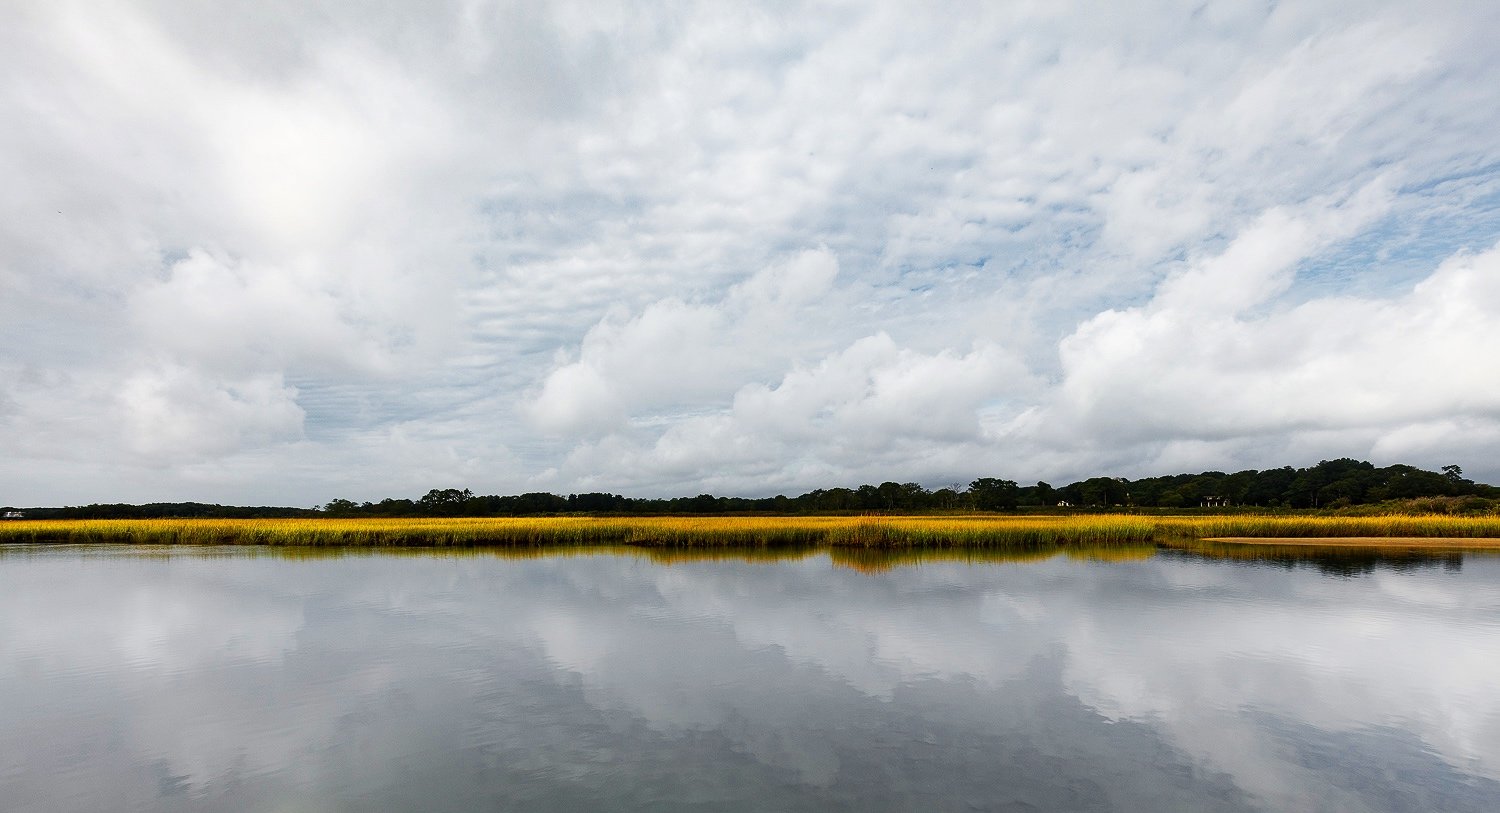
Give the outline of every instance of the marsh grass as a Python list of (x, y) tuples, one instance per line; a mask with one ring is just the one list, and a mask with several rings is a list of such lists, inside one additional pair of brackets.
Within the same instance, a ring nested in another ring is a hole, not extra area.
[(604, 517), (401, 519), (306, 519), (16, 520), (0, 522), (0, 543), (125, 543), (139, 545), (266, 545), (294, 547), (412, 547), (435, 548), (501, 547), (519, 550), (609, 546), (669, 549), (769, 549), (832, 548), (838, 550), (1004, 550), (1046, 552), (1066, 547), (1080, 549), (1126, 548), (1220, 538), (1415, 537), (1472, 540), (1500, 538), (1500, 516), (1410, 515), (1370, 516), (1149, 516), (1113, 515), (1018, 516)]
[(1163, 537), (1201, 539), (1244, 537), (1270, 538), (1397, 537), (1423, 537), (1457, 539), (1500, 538), (1500, 515), (1477, 516), (1430, 514), (1426, 515), (1339, 516), (1288, 516), (1266, 515), (1225, 516), (1195, 518), (1163, 518), (1159, 521)]
[(419, 547), (620, 545), (652, 547), (807, 547), (822, 546), (867, 548), (1042, 547), (1088, 542), (1101, 543), (1150, 542), (1154, 527), (1152, 521), (1128, 517), (813, 517), (582, 517), (450, 519), (62, 520), (12, 521), (0, 524), (0, 542), (117, 543), (146, 544)]

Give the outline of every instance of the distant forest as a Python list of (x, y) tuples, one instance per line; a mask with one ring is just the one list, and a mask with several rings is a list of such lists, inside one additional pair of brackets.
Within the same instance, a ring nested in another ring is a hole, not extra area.
[(795, 497), (742, 498), (708, 495), (672, 498), (632, 498), (609, 493), (476, 495), (467, 489), (433, 489), (419, 499), (386, 498), (374, 503), (337, 499), (317, 508), (226, 506), (200, 503), (104, 504), (58, 508), (0, 508), (0, 514), (18, 512), (29, 518), (310, 517), (524, 516), (558, 514), (715, 514), (738, 513), (810, 514), (882, 512), (1029, 511), (1065, 509), (1215, 509), (1248, 507), (1334, 510), (1395, 501), (1435, 498), (1429, 508), (1451, 512), (1491, 511), (1500, 506), (1500, 488), (1467, 480), (1458, 466), (1446, 466), (1438, 473), (1406, 465), (1378, 466), (1344, 457), (1309, 467), (1170, 475), (1140, 479), (1096, 477), (1062, 486), (1039, 482), (1031, 486), (1000, 478), (979, 478), (967, 484), (931, 490), (915, 483), (888, 482), (854, 488), (817, 489)]

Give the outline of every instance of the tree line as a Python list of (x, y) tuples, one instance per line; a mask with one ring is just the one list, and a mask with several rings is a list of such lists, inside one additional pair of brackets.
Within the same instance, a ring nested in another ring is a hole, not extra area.
[(1010, 511), (1066, 508), (1089, 509), (1173, 509), (1211, 507), (1316, 508), (1333, 509), (1391, 501), (1424, 498), (1466, 498), (1466, 511), (1495, 509), (1500, 488), (1468, 480), (1456, 464), (1434, 472), (1407, 465), (1378, 466), (1344, 457), (1308, 467), (1169, 475), (1139, 479), (1096, 477), (1056, 487), (1044, 482), (1023, 486), (1012, 480), (986, 477), (933, 490), (916, 483), (887, 482), (850, 488), (818, 489), (793, 497), (741, 498), (704, 494), (672, 498), (634, 498), (604, 492), (559, 495), (540, 491), (516, 495), (477, 495), (467, 489), (433, 489), (419, 499), (387, 498), (376, 502), (336, 499), (316, 508), (242, 507), (195, 503), (109, 504), (23, 510), (28, 518), (143, 518), (176, 517), (233, 518), (329, 516), (339, 517), (516, 516), (563, 514), (726, 514), (749, 513), (798, 514), (885, 512)]

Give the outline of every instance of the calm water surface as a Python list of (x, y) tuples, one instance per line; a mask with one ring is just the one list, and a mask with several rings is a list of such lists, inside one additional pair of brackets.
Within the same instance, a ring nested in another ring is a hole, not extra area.
[(851, 561), (818, 554), (772, 561), (726, 559), (666, 562), (631, 553), (538, 556), (403, 554), (302, 555), (259, 549), (0, 548), (0, 811), (345, 811), (602, 810), (1500, 811), (1500, 558), (1470, 555), (1408, 560), (1231, 561), (1170, 552), (1117, 562), (1055, 557), (1028, 561)]

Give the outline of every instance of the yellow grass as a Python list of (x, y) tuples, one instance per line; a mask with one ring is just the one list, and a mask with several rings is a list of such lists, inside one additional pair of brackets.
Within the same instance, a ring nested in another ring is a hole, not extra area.
[(426, 546), (533, 545), (744, 546), (931, 547), (1004, 545), (1036, 546), (1086, 542), (1143, 542), (1152, 539), (1153, 522), (1132, 517), (812, 517), (605, 517), (405, 519), (113, 520), (25, 520), (0, 523), (0, 542), (121, 542), (143, 544), (209, 544)]
[(46, 542), (164, 544), (236, 544), (302, 546), (539, 547), (621, 545), (670, 548), (774, 547), (787, 548), (829, 546), (840, 549), (893, 549), (996, 548), (1044, 550), (1060, 547), (1142, 546), (1153, 543), (1234, 537), (1279, 538), (1421, 537), (1476, 541), (1500, 538), (1500, 516), (1386, 516), (1364, 517), (1276, 516), (1153, 517), (1121, 515), (1018, 516), (603, 517), (376, 519), (15, 520), (0, 522), (0, 543)]
[(1269, 537), (1274, 538), (1318, 537), (1422, 537), (1467, 538), (1500, 537), (1500, 516), (1461, 516), (1433, 514), (1425, 515), (1337, 516), (1280, 516), (1274, 515), (1218, 516), (1195, 518), (1168, 517), (1162, 519), (1164, 533), (1191, 538)]

